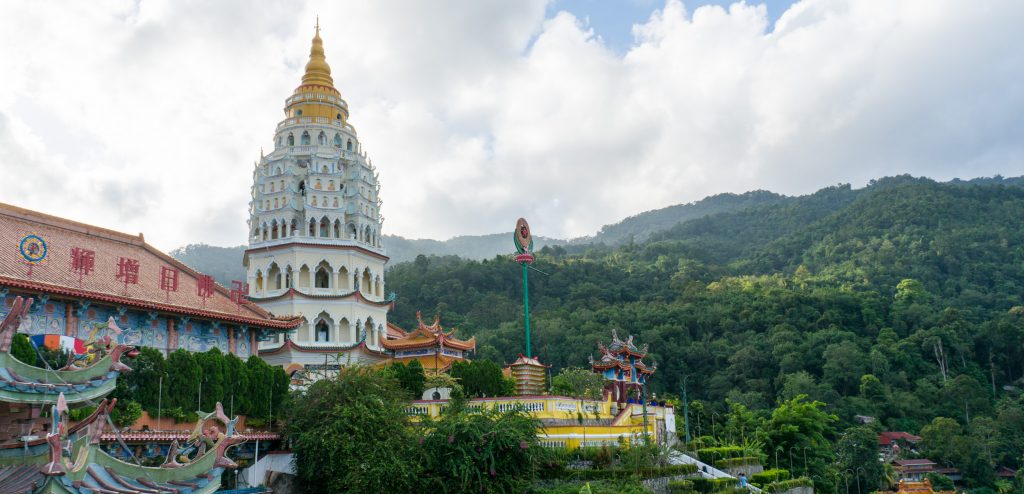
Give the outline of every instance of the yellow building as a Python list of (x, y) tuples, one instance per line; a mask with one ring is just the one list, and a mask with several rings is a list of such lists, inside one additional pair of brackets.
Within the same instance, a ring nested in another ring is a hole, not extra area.
[[(545, 426), (539, 433), (542, 446), (573, 449), (578, 447), (611, 446), (641, 442), (645, 432), (643, 405), (633, 403), (621, 405), (612, 401), (577, 400), (570, 397), (540, 395), (508, 397), (482, 398), (470, 400), (467, 406), (471, 409), (495, 409), (503, 412), (520, 406)], [(670, 406), (647, 405), (647, 432), (655, 443), (662, 444), (671, 443), (676, 438), (674, 409)], [(447, 400), (415, 400), (405, 411), (414, 418), (426, 416), (437, 418), (448, 404)]]

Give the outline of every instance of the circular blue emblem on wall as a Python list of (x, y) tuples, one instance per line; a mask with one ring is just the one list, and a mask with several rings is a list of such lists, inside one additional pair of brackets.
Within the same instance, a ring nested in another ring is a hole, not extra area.
[(29, 263), (34, 264), (38, 264), (44, 261), (47, 255), (48, 251), (47, 245), (44, 239), (38, 235), (30, 234), (22, 238), (20, 245), (20, 252), (24, 259)]

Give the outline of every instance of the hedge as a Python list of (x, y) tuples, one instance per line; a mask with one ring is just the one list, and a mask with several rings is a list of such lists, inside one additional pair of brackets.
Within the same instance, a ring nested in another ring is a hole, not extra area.
[(783, 469), (769, 469), (757, 474), (752, 475), (750, 478), (750, 482), (762, 485), (766, 485), (774, 482), (788, 480), (790, 477), (790, 471)]
[(696, 491), (694, 489), (694, 484), (689, 480), (682, 480), (678, 481), (673, 481), (668, 483), (668, 492), (671, 494), (696, 494)]
[(715, 467), (721, 469), (752, 465), (760, 465), (760, 458), (753, 456), (742, 456), (744, 457), (730, 458), (716, 461), (714, 464)]
[(700, 478), (692, 478), (691, 481), (695, 490), (700, 493), (706, 494), (721, 491), (729, 488), (738, 486), (738, 479), (732, 478), (720, 478), (716, 479)]
[(768, 484), (764, 490), (769, 493), (779, 493), (800, 487), (808, 487), (813, 486), (813, 481), (806, 477), (802, 477), (794, 479), (773, 482)]
[(744, 455), (744, 449), (738, 446), (724, 446), (722, 447), (718, 447), (698, 449), (697, 454), (701, 461), (705, 463), (712, 464), (716, 461), (732, 457), (739, 457)]
[(650, 467), (638, 469), (615, 468), (611, 469), (567, 470), (559, 472), (559, 478), (565, 479), (590, 480), (623, 480), (637, 478), (645, 479), (650, 478), (680, 475), (688, 475), (696, 472), (696, 466), (692, 464), (683, 464), (657, 468)]

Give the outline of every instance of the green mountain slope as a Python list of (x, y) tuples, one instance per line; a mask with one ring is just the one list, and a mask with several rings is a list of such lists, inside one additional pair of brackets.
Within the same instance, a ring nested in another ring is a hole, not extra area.
[[(1024, 194), (1018, 179), (941, 183), (904, 176), (877, 181), (863, 189), (835, 186), (811, 195), (689, 221), (652, 237), (649, 242), (613, 247), (542, 248), (536, 267), (549, 275), (530, 273), (534, 352), (556, 368), (584, 364), (616, 327), (651, 345), (651, 358), (660, 364), (652, 386), (659, 392), (677, 392), (685, 374), (689, 376), (690, 395), (718, 404), (727, 398), (760, 410), (800, 392), (825, 401), (848, 424), (855, 415), (876, 416), (890, 427), (916, 431), (935, 416), (963, 417), (965, 400), (976, 414), (994, 413), (994, 399), (1011, 396), (1024, 381)], [(505, 257), (475, 262), (457, 258), (422, 257), (411, 263), (394, 266), (388, 274), (389, 289), (399, 294), (392, 320), (405, 327), (413, 323), (415, 311), (440, 312), (445, 325), (479, 337), (479, 356), (507, 362), (523, 350), (520, 268)], [(879, 384), (864, 388), (865, 379)]]

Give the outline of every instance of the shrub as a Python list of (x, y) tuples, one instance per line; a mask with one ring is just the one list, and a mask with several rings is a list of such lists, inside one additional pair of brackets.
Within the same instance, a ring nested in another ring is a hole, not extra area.
[(743, 448), (736, 446), (723, 446), (719, 447), (715, 447), (699, 449), (697, 451), (698, 456), (703, 463), (714, 464), (716, 461), (733, 457), (738, 457), (743, 456)]
[(738, 485), (738, 480), (733, 478), (708, 479), (706, 478), (692, 478), (691, 481), (695, 491), (706, 494), (713, 492), (718, 492)]
[(790, 471), (783, 469), (769, 469), (757, 474), (752, 475), (749, 480), (760, 485), (766, 485), (774, 482), (786, 480), (790, 479)]
[(779, 493), (800, 487), (808, 487), (813, 486), (813, 481), (806, 477), (801, 477), (795, 479), (772, 482), (766, 486), (764, 490), (769, 493)]
[(761, 460), (757, 457), (751, 456), (742, 456), (744, 457), (730, 458), (716, 461), (714, 465), (720, 469), (732, 468), (736, 467), (752, 465), (759, 465)]
[(668, 483), (668, 492), (671, 494), (690, 494), (694, 493), (694, 484), (689, 480), (681, 480), (679, 481), (673, 481)]
[(564, 478), (568, 478), (582, 481), (597, 480), (619, 480), (642, 479), (680, 475), (689, 475), (695, 473), (696, 469), (695, 465), (689, 464), (673, 465), (659, 468), (645, 467), (637, 469), (616, 468), (606, 469), (574, 470), (564, 470)]
[(111, 420), (119, 427), (126, 427), (131, 425), (142, 416), (142, 407), (138, 402), (127, 400), (129, 401), (120, 402), (115, 406), (111, 412)]

